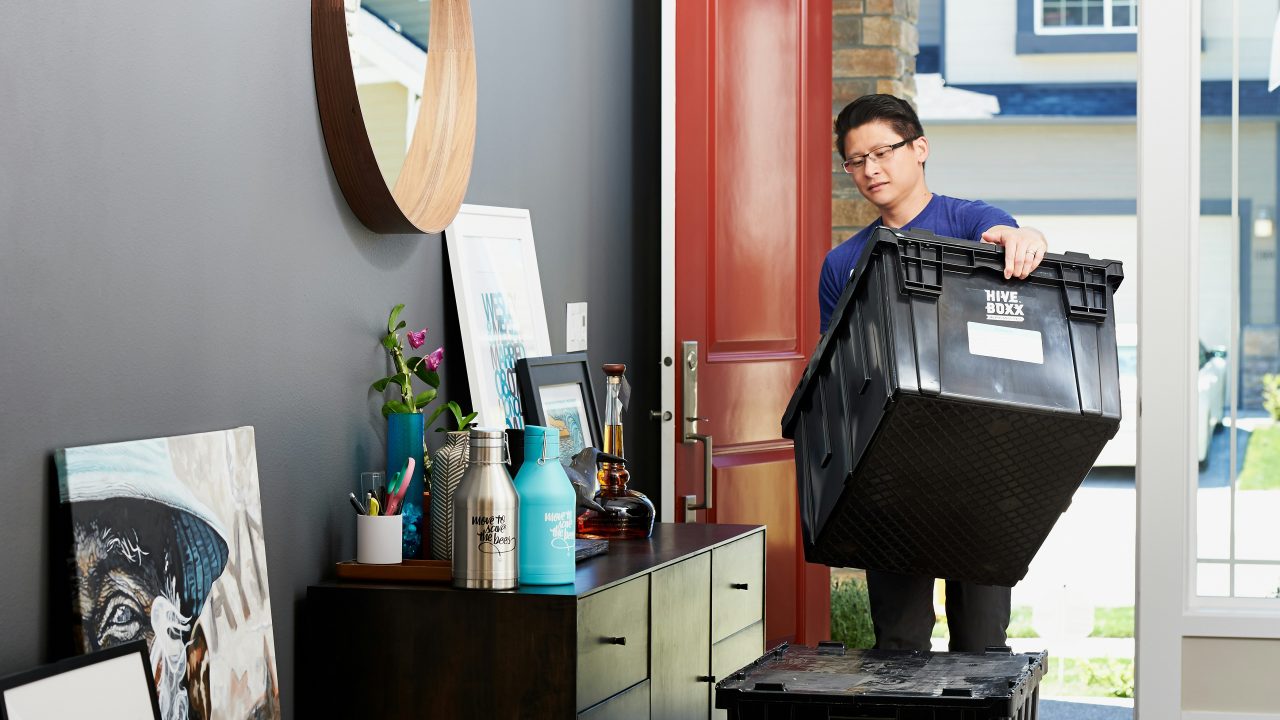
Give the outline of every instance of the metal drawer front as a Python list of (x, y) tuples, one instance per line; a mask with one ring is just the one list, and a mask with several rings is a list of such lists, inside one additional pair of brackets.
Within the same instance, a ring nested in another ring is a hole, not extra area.
[(644, 576), (581, 599), (577, 607), (577, 710), (581, 711), (643, 680), (648, 677), (649, 616), (649, 576)]
[[(748, 666), (764, 654), (764, 624), (762, 620), (715, 644), (712, 649), (712, 671), (717, 683), (722, 681), (738, 670)], [(714, 709), (714, 696), (712, 702), (712, 720), (721, 720), (728, 717), (727, 711)]]
[(650, 717), (650, 682), (647, 680), (604, 702), (578, 714), (578, 720), (633, 720)]
[(764, 534), (759, 532), (712, 550), (712, 643), (717, 642), (763, 619), (764, 603)]

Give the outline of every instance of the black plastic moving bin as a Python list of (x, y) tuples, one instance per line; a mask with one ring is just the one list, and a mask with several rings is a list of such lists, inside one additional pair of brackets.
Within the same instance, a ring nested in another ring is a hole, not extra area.
[(1103, 447), (1117, 432), (1121, 416), (1113, 296), (1123, 277), (1121, 263), (1074, 254), (1049, 255), (1027, 280), (1003, 279), (1003, 248), (910, 231), (879, 229), (868, 242), (783, 417), (783, 436), (794, 440), (805, 559), (830, 566), (864, 568), (1006, 586), (1016, 585)]
[(988, 653), (928, 653), (903, 651), (845, 650), (841, 643), (822, 643), (818, 649), (783, 645), (716, 685), (715, 708), (727, 710), (729, 720), (824, 720), (874, 718), (881, 720), (1033, 720), (1037, 719), (1039, 683), (1047, 668), (1047, 652), (1012, 654), (1008, 648), (992, 648)]

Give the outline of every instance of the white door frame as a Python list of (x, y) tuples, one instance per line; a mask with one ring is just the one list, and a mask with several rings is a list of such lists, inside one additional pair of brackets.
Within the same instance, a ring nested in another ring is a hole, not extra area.
[(1139, 408), (1123, 408), (1124, 412), (1138, 412), (1136, 646), (1135, 671), (1135, 720), (1165, 720), (1181, 717), (1181, 691), (1183, 618), (1189, 595), (1188, 558), (1193, 549), (1188, 523), (1196, 442), (1190, 418), (1196, 416), (1196, 338), (1191, 329), (1197, 318), (1198, 278), (1194, 271), (1198, 262), (1200, 77), (1200, 0), (1165, 0), (1157, 10), (1140, 13), (1138, 39), (1137, 124), (1138, 146), (1138, 268), (1138, 287), (1139, 349), (1138, 368)]
[(660, 368), (660, 406), (663, 413), (671, 412), (671, 418), (663, 420), (660, 427), (660, 494), (659, 521), (674, 522), (675, 494), (674, 462), (675, 458), (675, 433), (681, 422), (675, 407), (675, 304), (675, 61), (675, 0), (662, 0), (661, 15), (661, 184), (660, 245), (661, 249), (660, 326), (660, 350), (658, 360)]

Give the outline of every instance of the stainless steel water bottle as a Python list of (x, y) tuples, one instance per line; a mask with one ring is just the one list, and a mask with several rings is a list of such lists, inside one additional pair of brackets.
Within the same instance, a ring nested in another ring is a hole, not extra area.
[(474, 589), (512, 589), (518, 585), (519, 550), (518, 543), (519, 498), (511, 478), (504, 464), (507, 459), (505, 431), (498, 429), (477, 428), (470, 431), (470, 462), (453, 497), (453, 525), (452, 578), (454, 587)]

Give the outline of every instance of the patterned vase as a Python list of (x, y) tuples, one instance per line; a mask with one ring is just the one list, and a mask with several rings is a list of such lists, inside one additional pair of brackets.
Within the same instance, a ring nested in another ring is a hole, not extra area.
[(452, 560), (453, 519), (453, 496), (469, 462), (469, 431), (456, 431), (447, 433), (444, 446), (433, 455), (431, 474), (431, 505), (430, 509), (431, 541), (431, 558), (437, 560)]
[(424, 419), (422, 413), (393, 413), (387, 416), (387, 433), (386, 482), (390, 484), (396, 473), (402, 469), (409, 457), (415, 458), (415, 465), (400, 513), (403, 525), (402, 542), (403, 557), (409, 559), (421, 558), (423, 547), (423, 490), (424, 486), (423, 465)]

